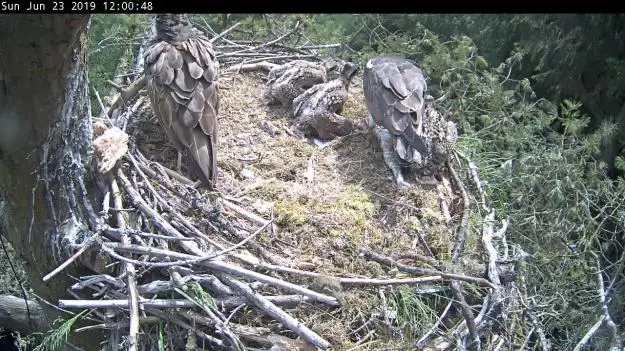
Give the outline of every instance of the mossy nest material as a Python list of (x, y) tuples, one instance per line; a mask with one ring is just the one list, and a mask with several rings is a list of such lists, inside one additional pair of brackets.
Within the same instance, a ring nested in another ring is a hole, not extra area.
[[(435, 186), (416, 185), (405, 191), (395, 185), (384, 163), (378, 141), (369, 132), (357, 132), (335, 140), (323, 148), (315, 147), (295, 129), (290, 111), (278, 106), (266, 106), (263, 102), (263, 73), (253, 72), (223, 78), (220, 82), (219, 139), (218, 144), (219, 190), (240, 206), (265, 218), (274, 218), (278, 231), (260, 235), (255, 239), (266, 248), (290, 260), (293, 267), (341, 277), (395, 278), (399, 272), (359, 258), (358, 247), (366, 247), (372, 251), (388, 255), (405, 252), (427, 255), (432, 252), (441, 260), (449, 259), (454, 241), (453, 229), (448, 226), (441, 211), (441, 197)], [(380, 303), (376, 290), (359, 288), (340, 291), (343, 306), (338, 313), (292, 313), (339, 348), (353, 346), (354, 336), (349, 336), (350, 326), (367, 319)], [(145, 118), (141, 123), (142, 135), (136, 135), (138, 147), (147, 157), (175, 169), (177, 153), (167, 140), (157, 120)], [(367, 111), (364, 101), (361, 76), (353, 79), (342, 115), (361, 125), (366, 123)], [(443, 197), (448, 204), (457, 203), (459, 195), (447, 193)], [(302, 284), (310, 286), (315, 283), (302, 278)], [(461, 216), (451, 206), (453, 218)], [(425, 250), (424, 241), (430, 247)]]

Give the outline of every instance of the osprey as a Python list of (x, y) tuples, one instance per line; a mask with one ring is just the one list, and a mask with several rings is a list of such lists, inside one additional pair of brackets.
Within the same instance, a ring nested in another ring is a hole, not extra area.
[(352, 79), (359, 70), (359, 66), (348, 62), (342, 62), (341, 67), (336, 78), (325, 83), (317, 84), (307, 90), (298, 96), (293, 102), (293, 114), (295, 118), (295, 123), (298, 128), (304, 130), (305, 134), (314, 135), (325, 141), (331, 140), (339, 136), (343, 136), (349, 134), (353, 128), (353, 123), (349, 120), (340, 115), (343, 107), (348, 98), (348, 89)]
[(217, 121), (219, 98), (217, 82), (219, 71), (219, 66), (211, 41), (192, 27), (186, 15), (178, 14), (162, 14), (155, 17), (156, 36), (149, 42), (144, 55), (148, 94), (155, 113), (158, 117), (169, 139), (179, 151), (178, 165), (179, 169), (181, 153), (187, 155), (189, 168), (192, 178), (199, 180), (207, 187), (213, 189), (217, 178), (216, 149), (217, 143)]
[(279, 103), (286, 107), (290, 107), (295, 98), (309, 88), (316, 84), (321, 83), (326, 81), (326, 71), (324, 66), (318, 63), (302, 60), (294, 60), (271, 69), (268, 74), (264, 95), (266, 105), (273, 105)]
[(432, 105), (426, 102), (427, 83), (423, 71), (411, 61), (397, 56), (385, 55), (368, 60), (363, 75), (363, 90), (369, 114), (369, 124), (380, 141), (385, 162), (393, 174), (398, 185), (402, 187), (411, 185), (403, 179), (402, 168), (408, 167), (418, 170), (421, 175), (432, 179), (417, 179), (422, 183), (437, 183), (433, 176), (436, 171), (445, 161), (457, 138), (457, 131), (454, 123), (445, 119)]

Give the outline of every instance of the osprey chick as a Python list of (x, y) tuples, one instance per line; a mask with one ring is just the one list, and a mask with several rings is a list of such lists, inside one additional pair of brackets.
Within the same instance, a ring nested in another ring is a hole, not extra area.
[(213, 189), (217, 178), (216, 149), (217, 143), (217, 120), (219, 100), (217, 81), (219, 70), (219, 66), (210, 40), (192, 27), (186, 15), (176, 14), (162, 14), (155, 17), (156, 36), (149, 43), (144, 55), (148, 94), (155, 113), (158, 117), (169, 139), (181, 154), (185, 154), (188, 158), (189, 170), (193, 178), (198, 179), (206, 186)]
[(315, 84), (321, 83), (326, 81), (326, 72), (325, 68), (322, 64), (303, 60), (294, 60), (271, 69), (268, 74), (264, 96), (265, 102), (269, 105), (279, 103), (286, 107), (290, 107), (293, 101), (293, 99)]
[(331, 140), (339, 136), (343, 136), (349, 134), (353, 128), (353, 124), (351, 120), (347, 119), (339, 114), (348, 98), (348, 89), (352, 79), (359, 70), (359, 66), (348, 62), (342, 62), (342, 66), (338, 72), (338, 77), (325, 83), (315, 85), (298, 96), (293, 102), (293, 114), (295, 118), (295, 125), (309, 135), (313, 135), (323, 140)]
[(423, 183), (435, 183), (434, 174), (444, 163), (457, 138), (457, 131), (454, 123), (445, 119), (433, 106), (426, 104), (425, 94), (427, 86), (424, 74), (414, 63), (406, 59), (389, 55), (369, 59), (366, 65), (363, 77), (363, 86), (366, 103), (369, 111), (369, 122), (380, 142), (383, 152), (385, 162), (391, 170), (399, 187), (406, 187), (410, 185), (403, 177), (402, 168), (409, 167), (418, 171), (419, 175), (432, 178), (427, 180), (418, 180)]

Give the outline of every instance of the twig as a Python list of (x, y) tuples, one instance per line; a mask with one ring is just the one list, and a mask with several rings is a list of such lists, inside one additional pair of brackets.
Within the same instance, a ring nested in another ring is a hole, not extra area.
[[(129, 306), (130, 318), (128, 340), (128, 350), (132, 351), (136, 351), (138, 346), (139, 318), (139, 308), (138, 303), (139, 299), (135, 277), (136, 271), (134, 265), (131, 263), (125, 263), (124, 269), (127, 279), (127, 285), (129, 297)], [(115, 208), (122, 208), (123, 206), (121, 191), (117, 183), (111, 175), (109, 178), (110, 182), (110, 187), (113, 201)], [(124, 229), (126, 226), (125, 218), (121, 212), (116, 212), (116, 218), (117, 224), (120, 229)], [(121, 234), (121, 243), (127, 245), (132, 242), (127, 234)]]
[[(143, 213), (151, 219), (158, 228), (169, 235), (179, 238), (183, 238), (186, 236), (183, 235), (164, 219), (145, 202), (141, 196), (132, 186), (130, 182), (120, 170), (118, 170), (117, 178), (121, 181), (122, 186), (133, 202)], [(185, 249), (191, 252), (201, 252), (201, 251), (195, 242), (181, 242), (181, 246)]]
[(538, 319), (535, 315), (532, 308), (525, 303), (523, 296), (527, 296), (526, 287), (525, 277), (522, 273), (519, 277), (520, 282), (519, 299), (520, 304), (524, 307), (524, 312), (529, 318), (541, 343), (543, 350), (547, 351), (551, 350), (551, 344)]
[[(356, 278), (341, 278), (337, 277), (341, 284), (350, 285), (399, 285), (406, 284), (408, 285), (431, 281), (440, 281), (443, 277), (439, 275), (431, 275), (433, 276), (414, 278), (388, 279)], [(257, 263), (257, 267), (271, 271), (294, 274), (296, 275), (308, 277), (319, 277), (324, 275), (324, 274), (275, 265), (266, 263)]]
[(530, 331), (529, 331), (522, 344), (519, 348), (519, 350), (526, 350), (527, 345), (529, 342), (535, 330), (535, 327), (532, 327)]
[[(498, 288), (501, 284), (496, 263), (498, 258), (498, 254), (495, 248), (492, 243), (493, 233), (492, 223), (494, 220), (494, 211), (491, 211), (484, 220), (484, 229), (482, 232), (482, 246), (486, 251), (488, 255), (488, 262), (487, 269), (489, 280)], [(505, 219), (502, 223), (502, 227), (501, 232), (506, 232), (508, 223)]]
[[(83, 327), (75, 329), (74, 332), (78, 333), (95, 329), (115, 329), (129, 327), (130, 323), (129, 321), (123, 321), (121, 322), (101, 323)], [(154, 324), (158, 323), (162, 320), (157, 317), (141, 317), (138, 321), (142, 324)]]
[(119, 92), (123, 91), (123, 87), (120, 85), (110, 80), (105, 81)]
[(309, 45), (299, 46), (295, 48), (299, 50), (315, 49), (334, 48), (340, 47), (342, 45), (339, 43), (335, 43), (331, 44), (325, 44)]
[(94, 234), (87, 240), (83, 246), (79, 249), (68, 259), (48, 274), (41, 279), (46, 282), (56, 275), (62, 271), (78, 258), (85, 252), (95, 243), (95, 239), (98, 234)]
[[(177, 195), (180, 199), (180, 201), (184, 201), (190, 196), (189, 191), (182, 192), (180, 187), (170, 181), (169, 176), (175, 179), (184, 185), (188, 185), (193, 183), (191, 180), (170, 169), (155, 162), (148, 161), (138, 150), (136, 153), (137, 160), (136, 164), (145, 174), (158, 181), (158, 185), (168, 190)], [(153, 170), (148, 166), (152, 164), (158, 165), (158, 169), (162, 171), (160, 174)], [(188, 191), (188, 188), (184, 189)]]
[[(467, 192), (463, 183), (450, 162), (446, 162), (448, 168), (456, 184), (461, 191), (463, 202), (463, 210), (460, 227), (458, 232), (456, 241), (452, 253), (452, 263), (457, 263), (464, 248), (468, 231), (468, 225), (470, 214), (470, 204)], [(455, 300), (460, 304), (461, 312), (466, 324), (471, 342), (469, 346), (470, 350), (481, 350), (481, 344), (479, 336), (477, 332), (475, 317), (471, 309), (464, 298), (462, 285), (457, 281), (452, 281), (450, 286)], [(490, 284), (491, 287), (496, 288), (493, 284)]]
[(486, 201), (486, 197), (483, 185), (479, 178), (478, 169), (474, 162), (467, 156), (460, 151), (454, 150), (454, 153), (467, 161), (472, 179), (477, 189), (480, 194), (482, 208), (488, 213), (489, 209)]
[(437, 183), (436, 187), (437, 193), (439, 200), (441, 211), (443, 214), (444, 219), (445, 217), (445, 222), (449, 224), (452, 220), (449, 210), (449, 207), (445, 198), (444, 194), (442, 190), (442, 185)]
[(352, 285), (363, 285), (367, 286), (380, 285), (409, 285), (422, 283), (426, 282), (439, 281), (443, 279), (439, 274), (434, 276), (416, 278), (390, 279), (375, 279), (353, 278), (340, 278), (339, 280), (341, 284)]
[(261, 58), (243, 61), (240, 65), (257, 63), (270, 60), (277, 60), (296, 59), (303, 59), (307, 58), (312, 59), (317, 59), (317, 55), (277, 55), (279, 56)]
[(390, 258), (361, 248), (359, 251), (366, 257), (373, 260), (391, 267), (397, 267), (399, 270), (418, 275), (439, 275), (446, 279), (464, 281), (486, 286), (490, 287), (494, 287), (492, 283), (485, 279), (456, 274), (442, 272), (434, 269), (429, 269), (413, 267), (402, 264)]
[(417, 253), (411, 252), (400, 252), (393, 255), (393, 258), (398, 259), (410, 259), (422, 261), (427, 264), (434, 267), (439, 267), (441, 266), (441, 262), (436, 259), (432, 257), (422, 255)]
[[(7, 260), (9, 266), (13, 274), (15, 281), (17, 281), (19, 286), (25, 306), (26, 314), (28, 321), (28, 327), (31, 328), (32, 326), (32, 319), (31, 312), (29, 304), (28, 296), (25, 288), (16, 270), (10, 255), (5, 244), (4, 239), (4, 231), (1, 222), (0, 224), (0, 245), (5, 256)], [(4, 206), (7, 204), (0, 198), (0, 217), (5, 215), (4, 210)]]
[[(122, 114), (121, 114), (116, 118), (115, 123), (121, 130), (125, 132), (127, 127), (127, 123), (131, 115), (133, 115), (137, 110), (143, 102), (143, 98), (138, 98), (140, 99), (137, 99), (134, 105), (128, 109)], [(109, 112), (111, 111), (113, 110), (109, 110)]]
[(599, 318), (593, 325), (586, 333), (583, 337), (578, 343), (573, 350), (574, 351), (578, 351), (584, 348), (585, 346), (588, 342), (596, 333), (603, 324), (605, 321), (607, 316), (603, 313)]
[[(228, 248), (222, 250), (216, 253), (193, 259), (189, 260), (184, 260), (172, 262), (153, 263), (149, 262), (141, 263), (144, 265), (154, 267), (168, 267), (182, 265), (190, 265), (213, 259), (228, 253), (242, 246), (264, 230), (272, 223), (270, 222), (264, 226), (238, 243)], [(190, 240), (185, 238), (172, 238), (165, 236), (152, 235), (160, 238), (161, 237), (166, 239), (183, 240)], [(110, 251), (105, 247), (103, 249), (108, 253), (115, 257), (115, 258), (119, 258), (120, 256)], [(131, 262), (129, 261), (126, 259), (127, 262)]]
[[(133, 187), (121, 171), (118, 171), (118, 178), (133, 201), (140, 210), (153, 220), (157, 227), (168, 234), (178, 238), (185, 238), (182, 234), (169, 223), (166, 221), (148, 205), (145, 202)], [(180, 220), (185, 226), (190, 231), (197, 236), (202, 238), (219, 249), (225, 249), (222, 245), (212, 240), (198, 230), (176, 211), (170, 209), (176, 218)], [(188, 242), (182, 241), (181, 246), (188, 252), (194, 253), (199, 260), (202, 261), (210, 258), (201, 250), (195, 242)], [(255, 264), (249, 258), (239, 255), (233, 254), (233, 256), (249, 264)], [(164, 263), (153, 263), (145, 265), (159, 266), (163, 267), (172, 266), (172, 264)], [(115, 253), (107, 252), (111, 255), (118, 259), (129, 260), (117, 257)], [(130, 155), (126, 153), (126, 157), (131, 161), (135, 159)], [(166, 202), (160, 204), (169, 209), (169, 204)], [(196, 261), (189, 262), (181, 262), (178, 264), (189, 264)], [(134, 260), (133, 263), (137, 264)]]
[[(249, 247), (256, 251), (260, 256), (272, 264), (281, 265), (289, 265), (286, 259), (271, 252), (265, 248), (265, 247), (254, 240), (250, 240), (248, 243)], [(223, 218), (218, 218), (219, 227), (224, 229), (230, 234), (236, 237), (241, 240), (245, 240), (249, 236), (249, 232), (237, 229), (233, 227), (231, 223)], [(272, 233), (275, 237), (275, 224), (271, 223), (270, 225)], [(275, 222), (275, 219), (271, 219), (270, 221)], [(245, 261), (243, 262), (250, 263), (249, 261)], [(253, 263), (254, 265), (257, 263)]]
[[(111, 117), (114, 110), (127, 102), (131, 101), (139, 92), (146, 84), (146, 80), (145, 75), (143, 75), (131, 84), (126, 88), (121, 91), (118, 97), (111, 106), (108, 111), (108, 116)], [(118, 126), (120, 128), (122, 127)]]
[(274, 304), (259, 294), (255, 292), (248, 286), (224, 274), (218, 273), (217, 275), (223, 282), (231, 287), (231, 288), (240, 292), (248, 299), (272, 317), (284, 324), (289, 329), (319, 348), (325, 350), (331, 347), (331, 344), (322, 338), (304, 325), (288, 314), (280, 309)]
[(105, 117), (112, 126), (113, 124), (108, 115), (108, 111), (106, 107), (104, 105), (97, 90), (93, 87), (94, 94), (96, 95), (96, 98), (100, 106), (101, 110), (101, 115), (105, 116)]
[[(89, 300), (73, 300), (61, 299), (58, 302), (60, 308), (74, 309), (123, 309), (128, 308), (128, 299)], [(160, 309), (175, 308), (191, 308), (196, 307), (195, 303), (186, 299), (144, 299), (138, 302), (144, 308), (156, 308)], [(280, 296), (264, 296), (264, 298), (277, 305), (283, 305), (292, 307), (305, 302), (311, 302), (310, 298), (299, 295), (284, 295)], [(249, 304), (245, 297), (239, 296), (223, 298), (215, 298), (215, 303), (227, 309), (234, 308), (242, 304)]]
[(202, 309), (209, 317), (215, 325), (216, 331), (224, 337), (224, 343), (229, 346), (230, 349), (234, 351), (241, 351), (245, 350), (245, 347), (238, 338), (223, 321), (225, 318), (222, 314), (217, 311), (218, 315), (208, 306), (204, 303), (202, 303), (179, 288), (175, 288), (176, 292), (185, 297), (192, 302)]
[(461, 191), (463, 202), (463, 210), (460, 227), (457, 236), (456, 243), (454, 246), (452, 253), (452, 261), (453, 263), (457, 262), (464, 248), (468, 231), (468, 225), (470, 214), (470, 203), (468, 195), (464, 185), (455, 170), (452, 166), (450, 162), (447, 162), (447, 166), (454, 180), (458, 187)]
[[(223, 53), (217, 56), (222, 60), (225, 60), (223, 59), (229, 60), (226, 58), (248, 57), (258, 57), (271, 58), (276, 56), (280, 56), (279, 54), (268, 52), (261, 53), (257, 52), (234, 52), (230, 53)], [(304, 53), (303, 55), (308, 55), (308, 53)]]
[(222, 75), (226, 75), (231, 74), (242, 72), (250, 72), (260, 70), (269, 71), (278, 65), (277, 64), (265, 61), (260, 62), (251, 64), (244, 64), (242, 63), (238, 65), (232, 66), (228, 68), (224, 71)]
[(184, 184), (192, 184), (195, 183), (191, 180), (185, 177), (179, 173), (166, 167), (161, 165), (166, 174), (171, 177), (174, 178), (180, 182)]
[(256, 223), (256, 224), (265, 226), (272, 222), (267, 220), (251, 212), (246, 210), (239, 206), (223, 198), (222, 204), (227, 208), (233, 211), (247, 219)]
[(251, 47), (230, 53), (230, 54), (234, 54), (246, 52), (251, 51), (257, 51), (263, 48), (271, 45), (280, 41), (294, 33), (298, 28), (300, 24), (299, 20), (292, 30), (288, 32), (273, 40), (255, 47)]
[(256, 231), (248, 236), (243, 240), (236, 244), (226, 249), (220, 251), (214, 254), (213, 254), (211, 258), (214, 258), (225, 254), (231, 252), (244, 245), (248, 242), (254, 238), (274, 222), (273, 221), (272, 219), (271, 221), (269, 221)]
[(136, 170), (139, 175), (145, 182), (146, 187), (151, 191), (153, 196), (160, 204), (164, 208), (176, 219), (181, 223), (194, 234), (199, 237), (204, 239), (210, 244), (216, 247), (221, 248), (220, 244), (209, 238), (192, 225), (187, 218), (183, 216), (180, 212), (173, 208), (170, 203), (163, 198), (154, 188), (150, 183), (147, 177), (138, 165), (137, 160), (130, 154), (125, 154), (126, 158), (132, 163)]
[(460, 304), (461, 309), (461, 313), (466, 323), (471, 341), (470, 345), (468, 345), (468, 350), (481, 350), (481, 344), (477, 330), (475, 322), (475, 318), (470, 306), (467, 303), (462, 292), (461, 286), (459, 281), (451, 281), (451, 287), (452, 293), (457, 303)]
[(223, 37), (231, 31), (240, 25), (240, 22), (238, 22), (233, 25), (220, 33), (212, 38), (210, 41), (212, 43), (216, 42), (218, 40)]
[(179, 253), (172, 251), (153, 248), (146, 248), (135, 245), (125, 245), (117, 243), (103, 243), (102, 248), (108, 248), (123, 252), (129, 252), (141, 254), (151, 255), (159, 257), (169, 257), (192, 261), (197, 261), (196, 264), (225, 273), (231, 274), (261, 281), (289, 291), (308, 296), (317, 301), (333, 306), (337, 306), (338, 302), (336, 298), (318, 293), (309, 289), (304, 288), (298, 285), (287, 282), (236, 266), (229, 265), (223, 262), (215, 261), (204, 261), (202, 257), (198, 257), (186, 254)]
[(602, 274), (601, 265), (596, 254), (594, 254), (597, 268), (595, 275), (596, 276), (597, 290), (602, 311), (602, 315), (586, 333), (572, 351), (578, 351), (584, 348), (588, 342), (598, 331), (605, 322), (611, 330), (613, 346), (621, 347), (619, 338), (617, 328), (610, 315), (606, 300), (606, 294)]
[(192, 326), (176, 317), (170, 314), (167, 314), (157, 310), (151, 308), (147, 309), (150, 313), (155, 315), (160, 318), (171, 322), (181, 327), (186, 330), (194, 330), (196, 335), (210, 342), (212, 347), (216, 347), (220, 349), (226, 349), (226, 346), (223, 341), (206, 334), (200, 330), (192, 327)]
[(366, 192), (378, 197), (382, 199), (390, 202), (397, 206), (399, 206), (411, 209), (420, 213), (424, 213), (432, 216), (440, 220), (441, 216), (434, 211), (427, 207), (421, 208), (416, 207), (400, 201), (393, 199), (368, 189), (362, 189)]
[[(280, 345), (281, 349), (286, 350), (302, 350), (307, 348), (300, 346), (304, 343), (309, 344), (303, 340), (295, 340), (272, 332), (270, 328), (243, 325), (230, 323), (230, 326), (232, 330), (238, 334), (240, 338), (245, 340), (252, 344), (261, 346), (265, 348), (269, 348), (275, 345)], [(184, 313), (185, 317), (199, 323), (210, 327), (214, 327), (214, 324), (210, 319), (203, 316), (190, 310), (189, 310)], [(253, 349), (259, 351), (259, 349)]]
[(427, 341), (435, 331), (442, 322), (445, 317), (449, 311), (453, 304), (453, 302), (449, 302), (448, 304), (434, 325), (416, 342), (415, 347), (415, 348), (420, 349), (424, 348)]
[(122, 235), (136, 235), (150, 238), (154, 238), (167, 240), (178, 241), (192, 241), (197, 239), (191, 238), (178, 238), (164, 235), (160, 235), (151, 233), (148, 233), (136, 230), (124, 229), (113, 228), (109, 227), (104, 230), (104, 232), (111, 235), (118, 239), (121, 239)]

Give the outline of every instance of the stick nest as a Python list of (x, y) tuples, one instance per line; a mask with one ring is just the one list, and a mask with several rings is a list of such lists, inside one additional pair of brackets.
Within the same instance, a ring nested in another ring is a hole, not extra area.
[[(481, 221), (469, 211), (472, 197), (450, 164), (438, 186), (416, 186), (407, 190), (396, 188), (384, 164), (380, 148), (372, 134), (361, 132), (338, 138), (321, 148), (313, 146), (294, 129), (290, 111), (262, 104), (263, 80), (267, 69), (284, 60), (287, 34), (265, 45), (239, 44), (220, 36), (228, 45), (216, 46), (225, 62), (220, 83), (218, 193), (194, 188), (189, 180), (173, 171), (178, 156), (155, 117), (141, 84), (132, 84), (119, 94), (125, 103), (115, 101), (104, 120), (128, 134), (130, 147), (114, 168), (100, 166), (101, 205), (98, 231), (74, 255), (98, 274), (82, 277), (71, 289), (77, 300), (60, 300), (60, 307), (91, 309), (90, 316), (101, 323), (81, 329), (100, 328), (111, 331), (111, 343), (177, 349), (278, 350), (352, 349), (371, 350), (410, 345), (417, 348), (444, 349), (452, 338), (465, 345), (496, 344), (502, 339), (491, 320), (501, 316), (507, 271), (498, 264), (498, 252), (508, 252), (506, 247), (491, 245), (490, 237), (505, 238), (505, 230), (495, 233), (492, 219)], [(343, 115), (361, 124), (367, 116), (360, 76), (353, 79)], [(475, 173), (475, 193), (484, 196)], [(270, 47), (279, 44), (281, 49), (272, 54)], [(98, 134), (108, 135), (98, 123)], [(116, 156), (120, 149), (106, 151)], [(468, 306), (483, 306), (476, 312)], [(317, 55), (309, 49), (305, 57)], [(454, 304), (440, 297), (453, 298)], [(489, 210), (486, 205), (477, 212)]]

